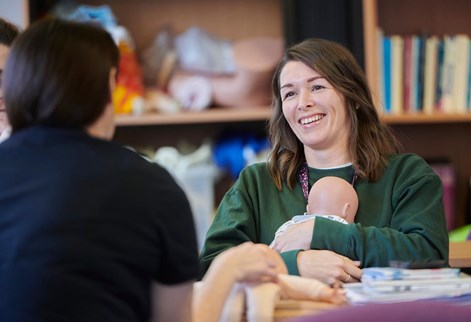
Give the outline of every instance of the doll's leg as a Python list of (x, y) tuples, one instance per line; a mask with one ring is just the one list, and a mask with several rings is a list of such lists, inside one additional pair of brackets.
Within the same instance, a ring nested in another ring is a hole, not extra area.
[(280, 289), (279, 285), (271, 282), (265, 282), (267, 283), (253, 284), (247, 285), (245, 290), (246, 294), (247, 304), (247, 311), (246, 315), (247, 319), (247, 322), (273, 322), (274, 309), (276, 304), (280, 297)]
[(245, 298), (244, 285), (240, 283), (236, 283), (232, 288), (225, 302), (223, 310), (221, 316), (220, 322), (241, 322), (245, 308)]

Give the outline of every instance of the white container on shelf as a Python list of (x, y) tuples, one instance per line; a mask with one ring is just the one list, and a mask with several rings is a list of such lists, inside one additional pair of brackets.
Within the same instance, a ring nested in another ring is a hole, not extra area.
[(197, 236), (199, 251), (202, 248), (207, 231), (213, 219), (215, 210), (214, 184), (219, 170), (214, 165), (202, 164), (198, 164), (189, 167), (183, 174), (178, 176), (178, 181), (187, 196), (192, 210)]
[(174, 147), (162, 147), (157, 150), (154, 157), (154, 161), (165, 167), (174, 178), (184, 191), (189, 201), (192, 211), (197, 235), (198, 249), (201, 250), (208, 229), (212, 221), (215, 210), (214, 184), (218, 174), (218, 168), (212, 161), (211, 143), (206, 142), (193, 152), (188, 154), (182, 154)]

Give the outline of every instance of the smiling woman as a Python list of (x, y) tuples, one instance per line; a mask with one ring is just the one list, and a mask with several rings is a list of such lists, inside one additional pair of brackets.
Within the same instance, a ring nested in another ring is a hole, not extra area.
[[(314, 153), (306, 153), (307, 159), (315, 155), (315, 151), (323, 150), (325, 151), (342, 149), (348, 146), (350, 131), (350, 120), (347, 116), (343, 96), (323, 77), (303, 63), (298, 61), (292, 61), (287, 63), (280, 75), (280, 93), (282, 100), (282, 108), (285, 118), (293, 131), (307, 149), (312, 149)], [(342, 164), (349, 162), (350, 158), (348, 154), (335, 154), (338, 160), (314, 159), (307, 163), (317, 167), (324, 167), (323, 162)]]
[(398, 154), (398, 143), (387, 126), (380, 121), (363, 71), (349, 51), (338, 43), (320, 39), (309, 39), (287, 49), (275, 71), (272, 84), (273, 96), (273, 111), (268, 127), (272, 148), (267, 162), (251, 165), (243, 170), (234, 186), (224, 196), (207, 236), (200, 259), (203, 272), (207, 270), (216, 255), (227, 248), (249, 241), (270, 244), (279, 226), (291, 219), (292, 214), (303, 214), (307, 203), (302, 183), (307, 182), (307, 190), (318, 180), (327, 176), (336, 176), (353, 183), (358, 196), (360, 205), (354, 222), (347, 225), (324, 218), (317, 218), (289, 227), (280, 238), (284, 246), (281, 254), (291, 274), (316, 278), (329, 284), (360, 280), (362, 267), (387, 266), (391, 260), (448, 260), (448, 240), (442, 198), (441, 180), (421, 157), (411, 154)]

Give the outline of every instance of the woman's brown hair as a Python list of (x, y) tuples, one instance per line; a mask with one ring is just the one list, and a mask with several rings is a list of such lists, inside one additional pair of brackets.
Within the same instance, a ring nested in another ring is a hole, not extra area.
[(20, 29), (16, 26), (8, 21), (2, 18), (0, 18), (0, 44), (9, 47), (11, 46), (13, 42), (19, 34), (20, 33)]

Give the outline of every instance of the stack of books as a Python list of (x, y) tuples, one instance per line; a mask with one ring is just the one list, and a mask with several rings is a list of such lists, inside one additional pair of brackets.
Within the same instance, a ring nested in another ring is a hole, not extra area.
[(471, 276), (461, 273), (459, 269), (455, 268), (415, 269), (410, 269), (387, 267), (364, 268), (361, 283), (344, 284), (348, 298), (351, 303), (378, 303), (399, 302), (432, 299), (447, 299), (465, 297), (471, 297)]

